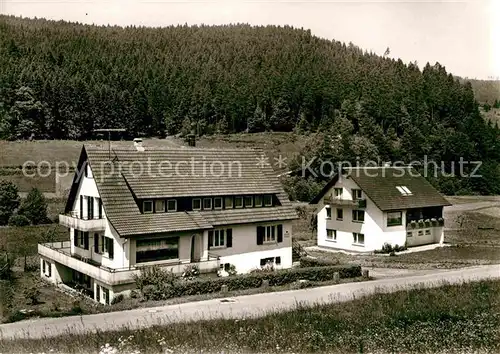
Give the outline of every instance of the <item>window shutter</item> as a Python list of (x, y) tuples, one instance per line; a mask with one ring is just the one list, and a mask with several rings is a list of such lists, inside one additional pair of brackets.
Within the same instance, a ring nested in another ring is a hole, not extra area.
[(281, 257), (279, 256), (275, 258), (275, 264), (277, 265), (281, 265)]
[(96, 301), (100, 303), (100, 296), (101, 288), (98, 284), (96, 287)]
[(213, 233), (214, 235), (213, 229), (212, 231), (208, 231), (208, 249), (210, 249), (213, 245)]
[(277, 226), (277, 241), (278, 243), (283, 242), (283, 226), (284, 225), (280, 224), (278, 225)]
[(48, 268), (48, 277), (51, 277), (51, 269), (52, 265), (49, 261), (47, 264)]
[(84, 173), (85, 177), (89, 177), (88, 176), (87, 161), (85, 161), (83, 165), (84, 171)]
[(94, 234), (94, 252), (99, 253), (99, 234), (95, 233)]
[(99, 219), (102, 219), (103, 215), (102, 213), (103, 209), (102, 200), (101, 198), (98, 198), (99, 212)]
[(104, 253), (105, 246), (104, 242), (105, 243), (106, 238), (102, 235), (101, 236), (101, 243), (100, 247), (101, 249), (101, 253)]
[(80, 219), (83, 219), (83, 197), (84, 196), (80, 195)]
[(114, 239), (108, 238), (107, 237), (108, 245), (108, 255), (110, 259), (113, 259), (114, 257)]
[(226, 232), (226, 236), (227, 240), (226, 241), (226, 246), (229, 247), (227, 248), (232, 247), (232, 229), (227, 229)]
[(262, 245), (264, 237), (265, 229), (263, 226), (257, 226), (257, 245)]
[(84, 249), (87, 250), (89, 249), (89, 232), (85, 232), (84, 235)]
[(46, 272), (46, 262), (44, 259), (42, 262), (43, 270), (44, 275)]
[(74, 246), (77, 247), (78, 245), (79, 231), (75, 229), (74, 231), (74, 235), (72, 236), (74, 236), (73, 240), (74, 242)]

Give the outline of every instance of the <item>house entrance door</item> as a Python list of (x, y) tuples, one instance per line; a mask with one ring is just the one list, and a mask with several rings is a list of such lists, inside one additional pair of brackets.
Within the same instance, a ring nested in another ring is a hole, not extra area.
[(201, 258), (201, 235), (197, 234), (193, 234), (191, 240), (191, 262), (199, 262)]

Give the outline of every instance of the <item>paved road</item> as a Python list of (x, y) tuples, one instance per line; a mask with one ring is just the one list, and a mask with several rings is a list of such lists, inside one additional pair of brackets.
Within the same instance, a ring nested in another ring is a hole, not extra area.
[(423, 284), (427, 287), (438, 286), (444, 282), (455, 283), (491, 278), (500, 278), (500, 265), (490, 265), (449, 271), (442, 271), (429, 274), (397, 277), (364, 282), (342, 284), (317, 288), (243, 296), (234, 298), (227, 302), (220, 299), (151, 308), (144, 308), (126, 311), (92, 315), (32, 320), (0, 325), (0, 339), (16, 338), (20, 337), (29, 338), (40, 338), (53, 336), (63, 333), (84, 333), (89, 331), (118, 329), (123, 326), (131, 328), (142, 328), (154, 325), (214, 318), (244, 318), (261, 316), (272, 311), (290, 309), (295, 307), (299, 303), (307, 304), (340, 302), (347, 301), (364, 294), (371, 294), (376, 291), (383, 292), (391, 292), (403, 289), (408, 286)]

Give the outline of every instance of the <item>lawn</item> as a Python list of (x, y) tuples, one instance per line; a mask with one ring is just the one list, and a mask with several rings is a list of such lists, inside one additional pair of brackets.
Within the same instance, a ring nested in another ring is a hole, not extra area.
[(35, 353), (96, 353), (107, 343), (109, 352), (116, 348), (115, 353), (219, 353), (223, 352), (238, 353), (309, 353), (313, 352), (340, 353), (491, 353), (500, 351), (500, 281), (484, 281), (458, 285), (444, 285), (438, 288), (405, 290), (390, 294), (377, 294), (360, 298), (351, 302), (303, 307), (299, 304), (294, 311), (269, 314), (262, 318), (242, 320), (211, 320), (155, 327), (140, 330), (124, 329), (111, 332), (101, 332), (83, 335), (63, 334), (57, 337), (34, 340), (5, 340), (0, 343), (0, 352)]

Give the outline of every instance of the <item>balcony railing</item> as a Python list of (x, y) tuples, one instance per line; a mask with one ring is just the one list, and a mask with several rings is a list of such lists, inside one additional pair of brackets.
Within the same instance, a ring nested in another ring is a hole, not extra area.
[(423, 219), (415, 220), (408, 220), (407, 223), (407, 229), (416, 229), (434, 227), (440, 227), (444, 226), (444, 220), (441, 216), (440, 218)]
[[(134, 281), (134, 275), (139, 275), (142, 268), (150, 267), (153, 265), (147, 263), (134, 266), (118, 268), (112, 268), (100, 265), (90, 260), (76, 255), (72, 255), (70, 251), (71, 246), (69, 241), (57, 242), (41, 244), (38, 245), (38, 253), (43, 256), (67, 267), (73, 269), (109, 285), (127, 284)], [(182, 260), (159, 262), (155, 263), (156, 266), (166, 270), (170, 270), (176, 274), (182, 274), (186, 266), (190, 264), (198, 266), (201, 272), (211, 272), (219, 269), (219, 259), (217, 256), (209, 255), (206, 260), (191, 263), (188, 261)]]
[(335, 197), (325, 197), (324, 199), (324, 203), (326, 204), (338, 206), (346, 206), (358, 208), (366, 208), (366, 199), (346, 199)]
[(79, 218), (77, 212), (73, 212), (67, 215), (63, 214), (59, 214), (59, 224), (69, 228), (73, 228), (84, 232), (89, 231), (89, 232), (96, 231), (104, 231), (106, 227), (106, 219), (83, 219)]

